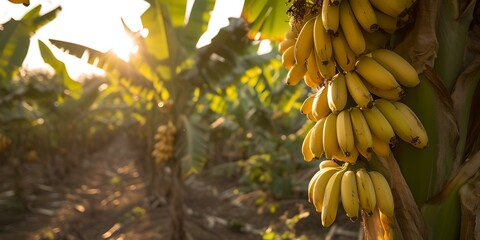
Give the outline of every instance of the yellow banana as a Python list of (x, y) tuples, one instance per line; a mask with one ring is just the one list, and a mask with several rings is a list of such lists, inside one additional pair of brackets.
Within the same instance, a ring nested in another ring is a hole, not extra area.
[(307, 114), (307, 118), (311, 121), (313, 122), (317, 122), (318, 120), (313, 116), (313, 112), (311, 112)]
[(378, 30), (378, 28), (377, 19), (373, 8), (369, 0), (352, 0), (354, 1), (349, 1), (352, 10), (358, 22), (363, 29), (369, 32), (373, 32)]
[(374, 171), (369, 171), (368, 173), (370, 177), (374, 187), (375, 191), (377, 206), (380, 211), (388, 217), (393, 218), (394, 216), (394, 201), (391, 189), (385, 177), (381, 173)]
[(330, 80), (327, 95), (328, 104), (331, 111), (338, 114), (338, 113), (344, 109), (347, 103), (348, 93), (344, 74), (340, 73), (338, 73)]
[(293, 46), (294, 47), (296, 40), (294, 39), (286, 39), (282, 40), (279, 44), (279, 52), (282, 54), (289, 48)]
[(391, 102), (387, 100), (379, 98), (374, 101), (376, 106), (389, 122), (397, 136), (404, 141), (413, 145), (418, 141), (419, 137), (411, 125), (411, 122), (407, 120), (403, 113)]
[(326, 118), (325, 120), (323, 132), (323, 148), (326, 158), (332, 158), (332, 157), (339, 149), (339, 145), (337, 137), (337, 130), (336, 125), (337, 115), (333, 113), (330, 113)]
[(310, 55), (311, 52), (314, 48), (314, 43), (313, 34), (314, 28), (315, 18), (312, 18), (306, 22), (302, 28), (298, 36), (295, 46), (294, 52), (296, 63), (306, 63), (307, 60)]
[(303, 141), (302, 146), (302, 154), (304, 158), (305, 161), (309, 162), (313, 160), (314, 156), (310, 148), (310, 143), (312, 131), (313, 128), (311, 128), (307, 133)]
[(359, 152), (357, 148), (356, 147), (352, 149), (349, 156), (347, 156), (343, 153), (341, 149), (338, 149), (336, 153), (332, 156), (332, 160), (333, 159), (348, 163), (355, 164), (359, 155)]
[(346, 79), (346, 83), (348, 91), (355, 102), (358, 106), (359, 107), (363, 109), (368, 108), (370, 108), (373, 104), (373, 98), (372, 96), (364, 84), (359, 75), (355, 72), (347, 72), (345, 75)]
[(321, 212), (323, 208), (324, 203), (324, 199), (326, 187), (331, 177), (337, 172), (341, 171), (344, 167), (345, 166), (341, 167), (326, 168), (319, 170), (320, 173), (313, 184), (313, 190), (311, 196), (313, 204), (315, 207), (317, 212)]
[(378, 88), (374, 86), (367, 81), (363, 81), (363, 83), (368, 90), (370, 92), (379, 97), (392, 101), (397, 101), (403, 98), (406, 94), (404, 90), (400, 85), (396, 88), (387, 90), (381, 89)]
[(428, 136), (426, 131), (422, 123), (418, 118), (414, 112), (405, 104), (400, 102), (393, 102), (393, 103), (398, 110), (402, 113), (406, 120), (412, 128), (418, 138), (413, 142), (411, 142), (412, 145), (417, 148), (426, 148), (428, 145)]
[(329, 180), (326, 186), (323, 203), (321, 215), (322, 225), (325, 227), (329, 227), (333, 223), (336, 218), (340, 197), (341, 183), (342, 178), (345, 171), (341, 170), (334, 174)]
[(286, 80), (285, 80), (287, 85), (294, 86), (298, 84), (303, 78), (306, 73), (307, 73), (307, 69), (305, 64), (294, 64), (290, 69), (287, 74)]
[(291, 39), (296, 41), (296, 39), (298, 35), (299, 32), (296, 30), (297, 29), (293, 27), (291, 28), (286, 32), (285, 31), (284, 37), (285, 35), (285, 39)]
[(30, 1), (28, 0), (8, 0), (11, 2), (17, 4), (23, 4), (24, 6), (28, 6), (30, 5)]
[(305, 99), (300, 108), (300, 112), (305, 115), (310, 113), (312, 112), (312, 108), (314, 97), (315, 99), (315, 94), (312, 94)]
[(324, 85), (315, 95), (314, 102), (313, 100), (312, 107), (312, 112), (314, 117), (318, 120), (326, 116), (330, 113), (330, 109), (329, 109), (327, 96), (328, 90), (328, 85)]
[(322, 161), (319, 164), (319, 168), (320, 170), (328, 167), (339, 167), (340, 165), (336, 162), (334, 160), (326, 159)]
[(295, 64), (294, 50), (294, 46), (291, 46), (284, 51), (282, 55), (282, 65), (288, 70), (290, 70)]
[(305, 84), (312, 89), (319, 89), (317, 88), (321, 85), (319, 85), (313, 81), (309, 74), (308, 73), (308, 65), (307, 67), (307, 74), (305, 74), (304, 79)]
[(409, 0), (370, 0), (371, 4), (376, 8), (382, 12), (388, 15), (395, 17), (403, 16), (406, 12), (407, 9), (411, 6), (412, 2)]
[(356, 171), (356, 178), (358, 194), (360, 202), (361, 209), (365, 211), (368, 215), (372, 215), (374, 210), (376, 206), (376, 198), (375, 189), (372, 181), (369, 174), (368, 173), (365, 168), (361, 168)]
[(332, 40), (333, 54), (337, 64), (343, 71), (348, 72), (353, 71), (355, 67), (355, 62), (356, 58), (355, 54), (349, 46), (341, 29), (339, 29), (336, 35), (331, 36)]
[(361, 110), (366, 120), (373, 135), (374, 135), (379, 139), (384, 142), (388, 144), (394, 144), (396, 139), (394, 131), (390, 123), (375, 105), (371, 109), (367, 109)]
[(340, 24), (346, 39), (350, 47), (356, 55), (360, 55), (364, 52), (366, 47), (365, 40), (362, 33), (361, 28), (356, 19), (348, 1), (342, 1), (339, 6), (340, 10)]
[(360, 153), (365, 152), (363, 153), (368, 153), (372, 152), (372, 136), (367, 122), (360, 109), (358, 108), (352, 108), (350, 112), (350, 115), (352, 123), (353, 130), (355, 138), (355, 144), (359, 150)]
[(338, 114), (336, 124), (338, 144), (340, 148), (344, 155), (348, 157), (354, 150), (355, 146), (354, 136), (351, 119), (350, 116), (350, 112), (347, 110), (343, 110)]
[(406, 87), (413, 87), (417, 86), (420, 82), (418, 75), (415, 69), (412, 65), (399, 55), (395, 52), (387, 49), (377, 49), (371, 53), (373, 59), (375, 60), (386, 69), (394, 76), (398, 83)]
[(374, 9), (376, 17), (377, 17), (377, 21), (379, 28), (390, 34), (393, 34), (398, 28), (398, 24), (399, 22), (397, 18), (386, 14), (376, 9)]
[(307, 60), (307, 72), (310, 77), (310, 78), (315, 84), (319, 86), (323, 85), (324, 81), (323, 77), (322, 76), (319, 71), (317, 66), (316, 55), (315, 51), (312, 51), (308, 59)]
[(322, 8), (322, 12), (321, 15), (324, 28), (330, 35), (334, 35), (338, 30), (339, 26), (339, 7), (338, 5), (334, 5), (330, 3), (330, 0), (323, 0)]
[(388, 142), (385, 142), (378, 138), (377, 136), (373, 135), (372, 136), (372, 143), (373, 143), (372, 147), (373, 151), (377, 156), (386, 158), (387, 157), (390, 155), (390, 147)]
[(372, 58), (364, 55), (364, 56), (359, 57), (356, 63), (356, 67), (355, 71), (361, 75), (366, 81), (370, 83), (377, 88), (385, 90), (394, 89), (400, 86), (391, 73), (386, 69), (382, 65)]
[(336, 64), (334, 58), (332, 58), (325, 64), (324, 64), (318, 60), (319, 58), (318, 54), (316, 55), (317, 63), (317, 67), (320, 73), (325, 80), (329, 80), (334, 77), (335, 74), (337, 73), (336, 68)]
[(333, 52), (332, 48), (331, 39), (328, 33), (323, 26), (322, 15), (318, 15), (315, 20), (313, 34), (314, 43), (314, 47), (318, 57), (316, 60), (325, 65), (329, 63), (328, 62), (332, 57)]
[(343, 207), (347, 215), (351, 221), (355, 221), (358, 219), (360, 207), (359, 204), (359, 200), (356, 179), (355, 172), (351, 170), (347, 170), (344, 174), (341, 181), (341, 199)]
[(366, 46), (365, 52), (369, 53), (370, 52), (376, 49), (381, 48), (386, 48), (391, 38), (391, 34), (389, 34), (383, 31), (377, 31), (370, 33), (366, 31), (362, 31), (364, 38), (365, 38)]
[(310, 141), (310, 147), (311, 151), (316, 159), (320, 158), (323, 154), (324, 153), (323, 144), (323, 130), (326, 118), (322, 118), (317, 121), (313, 128)]
[(335, 6), (339, 6), (339, 5), (341, 2), (341, 0), (330, 0), (330, 5)]

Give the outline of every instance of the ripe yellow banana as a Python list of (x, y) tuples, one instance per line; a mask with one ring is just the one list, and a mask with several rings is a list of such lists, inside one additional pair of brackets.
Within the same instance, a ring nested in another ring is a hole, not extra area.
[(377, 31), (378, 29), (377, 19), (373, 8), (369, 0), (350, 0), (349, 2), (351, 6), (351, 8), (355, 16), (355, 17), (360, 25), (365, 31), (372, 32)]
[(334, 174), (329, 180), (326, 186), (323, 203), (321, 215), (322, 225), (325, 227), (329, 227), (333, 223), (336, 218), (340, 197), (341, 185), (341, 181), (343, 177), (345, 170), (340, 170)]
[(295, 64), (294, 50), (294, 46), (291, 46), (284, 51), (282, 55), (282, 65), (288, 70), (290, 70)]
[(378, 49), (371, 52), (372, 58), (376, 60), (381, 65), (391, 73), (400, 84), (406, 87), (413, 87), (417, 86), (420, 82), (418, 75), (415, 69), (412, 65), (399, 55), (395, 52), (387, 49)]
[(326, 118), (324, 125), (323, 134), (323, 148), (326, 158), (332, 158), (332, 157), (339, 149), (339, 145), (337, 137), (337, 129), (336, 125), (337, 115), (333, 113), (330, 113)]
[(313, 116), (313, 112), (311, 112), (307, 114), (307, 118), (311, 121), (313, 122), (317, 122), (319, 120), (317, 119)]
[(341, 2), (341, 0), (330, 0), (330, 4), (333, 6), (339, 6)]
[(323, 77), (322, 76), (319, 71), (317, 66), (316, 55), (315, 51), (312, 51), (308, 59), (307, 60), (307, 72), (310, 77), (310, 78), (315, 84), (319, 86), (323, 85), (324, 81)]
[(372, 152), (372, 135), (367, 122), (360, 109), (358, 108), (352, 108), (350, 112), (351, 119), (355, 138), (355, 144), (359, 150), (360, 153), (365, 152), (363, 153), (368, 153)]
[(305, 161), (309, 162), (313, 160), (314, 156), (310, 148), (310, 143), (312, 131), (313, 128), (311, 128), (307, 133), (303, 141), (302, 146), (302, 154), (304, 158)]
[(329, 84), (325, 85), (320, 89), (318, 91), (315, 95), (314, 102), (313, 100), (312, 107), (312, 112), (314, 117), (318, 120), (326, 116), (330, 113), (330, 109), (329, 109), (327, 96), (328, 90), (328, 85)]
[(355, 147), (354, 134), (352, 126), (352, 124), (350, 116), (350, 112), (347, 110), (343, 110), (338, 114), (337, 119), (336, 125), (337, 133), (338, 144), (341, 150), (346, 157), (350, 156), (352, 152), (353, 152)]
[(307, 190), (308, 198), (308, 202), (313, 203), (313, 197), (314, 187), (315, 183), (320, 175), (321, 175), (322, 171), (320, 171), (321, 169), (315, 173), (310, 180), (308, 186)]
[(347, 170), (344, 174), (341, 183), (341, 199), (343, 207), (347, 215), (351, 221), (355, 221), (358, 219), (360, 207), (359, 204), (359, 200), (356, 179), (355, 172), (351, 170)]
[(394, 201), (391, 189), (385, 177), (381, 173), (374, 171), (369, 171), (368, 173), (370, 177), (374, 187), (375, 191), (377, 206), (380, 211), (388, 217), (393, 218), (394, 214)]
[(282, 40), (279, 44), (279, 51), (282, 55), (288, 48), (293, 46), (294, 47), (296, 40), (294, 39), (286, 39)]
[(391, 73), (386, 69), (382, 65), (372, 58), (364, 55), (364, 56), (359, 57), (356, 63), (356, 72), (360, 74), (366, 81), (370, 83), (374, 86), (380, 89), (387, 90), (394, 89), (400, 86)]
[(393, 17), (397, 17), (402, 16), (406, 13), (406, 10), (411, 6), (412, 2), (413, 1), (407, 0), (370, 0), (371, 4), (376, 8), (382, 12)]
[(321, 172), (317, 178), (313, 185), (312, 195), (312, 201), (315, 207), (317, 212), (321, 212), (323, 210), (324, 200), (325, 193), (328, 182), (335, 173), (344, 170), (345, 166), (340, 167), (326, 168), (319, 170)]
[(308, 73), (308, 65), (307, 68), (307, 74), (305, 74), (304, 79), (305, 84), (312, 89), (316, 90), (321, 85), (319, 85), (313, 81), (309, 74)]
[(365, 168), (361, 168), (356, 171), (356, 178), (358, 193), (361, 209), (365, 211), (368, 215), (372, 215), (374, 210), (376, 206), (376, 198), (375, 189), (372, 181), (369, 174), (368, 173)]
[(317, 121), (313, 128), (310, 141), (310, 147), (311, 151), (316, 159), (320, 158), (323, 154), (324, 153), (323, 144), (323, 130), (326, 118), (322, 118)]
[(325, 80), (329, 80), (334, 77), (335, 74), (337, 73), (336, 68), (336, 64), (334, 58), (332, 58), (325, 64), (324, 64), (318, 60), (319, 58), (318, 54), (316, 55), (317, 63), (317, 67), (320, 73)]
[(329, 167), (340, 167), (340, 165), (338, 165), (338, 163), (333, 160), (327, 159), (324, 160), (319, 163), (319, 169), (323, 169)]
[(321, 15), (324, 28), (330, 35), (334, 35), (338, 30), (339, 26), (339, 7), (340, 6), (331, 4), (330, 0), (323, 0), (322, 8), (322, 12)]
[(17, 4), (23, 4), (24, 6), (28, 6), (30, 5), (30, 1), (28, 0), (8, 0), (11, 2)]
[(313, 34), (314, 43), (314, 47), (318, 57), (316, 60), (325, 65), (329, 63), (327, 62), (332, 58), (333, 54), (331, 39), (328, 33), (323, 26), (322, 15), (318, 15), (315, 20)]
[(294, 64), (290, 69), (287, 74), (286, 80), (285, 81), (287, 85), (294, 86), (298, 84), (303, 78), (307, 72), (307, 69), (305, 64)]
[(372, 134), (372, 138), (373, 146), (372, 144), (373, 151), (377, 156), (386, 158), (387, 157), (390, 155), (390, 146), (388, 142), (385, 142), (378, 138), (377, 136), (373, 135)]
[(295, 46), (294, 52), (296, 63), (306, 63), (307, 60), (310, 55), (311, 52), (314, 48), (314, 41), (313, 34), (314, 28), (315, 18), (312, 18), (306, 22), (302, 28), (298, 36)]
[(372, 96), (364, 84), (359, 75), (355, 72), (347, 72), (345, 75), (346, 79), (346, 83), (348, 91), (357, 105), (362, 109), (369, 108), (373, 105), (373, 98)]
[(338, 149), (336, 153), (333, 155), (332, 159), (338, 160), (343, 162), (348, 163), (355, 164), (358, 158), (359, 154), (359, 152), (357, 148), (356, 147), (352, 149), (349, 156), (347, 156), (343, 153), (341, 149)]
[(373, 135), (374, 135), (379, 139), (384, 142), (388, 144), (394, 144), (396, 139), (394, 131), (390, 123), (375, 105), (371, 109), (367, 109), (361, 110), (366, 120)]
[(374, 86), (367, 81), (363, 81), (364, 84), (368, 91), (379, 97), (392, 101), (397, 101), (403, 98), (406, 94), (404, 90), (400, 85), (396, 88), (387, 90), (381, 89), (378, 88)]
[(379, 28), (390, 34), (393, 34), (398, 28), (398, 22), (399, 22), (397, 18), (386, 14), (376, 9), (374, 9), (376, 17), (377, 17), (377, 21)]
[(286, 32), (285, 31), (284, 37), (285, 35), (285, 39), (291, 39), (296, 41), (296, 39), (298, 35), (299, 32), (298, 32), (296, 28), (292, 27)]
[(411, 144), (415, 144), (419, 139), (418, 133), (412, 128), (415, 126), (411, 126), (411, 122), (407, 120), (403, 113), (391, 102), (387, 100), (379, 98), (374, 101), (376, 106), (389, 122), (397, 136), (404, 141)]
[(332, 42), (333, 54), (337, 64), (343, 71), (348, 72), (353, 71), (355, 67), (355, 62), (356, 58), (355, 54), (349, 46), (341, 29), (339, 29), (336, 35), (331, 36), (332, 40)]
[(305, 115), (310, 113), (312, 112), (312, 108), (314, 97), (315, 99), (315, 94), (312, 94), (305, 99), (300, 108), (300, 112)]
[(356, 55), (360, 55), (364, 52), (366, 47), (365, 40), (362, 33), (361, 28), (356, 19), (348, 1), (342, 1), (339, 6), (340, 10), (340, 24), (346, 39), (350, 47)]
[(428, 145), (428, 136), (426, 131), (421, 121), (420, 120), (413, 111), (412, 109), (411, 109), (405, 104), (401, 102), (393, 102), (393, 103), (398, 110), (402, 113), (406, 120), (412, 128), (417, 136), (418, 136), (417, 140), (411, 143), (414, 147), (419, 148), (426, 148)]
[(331, 111), (338, 114), (338, 113), (344, 109), (347, 103), (348, 95), (348, 93), (344, 74), (340, 73), (337, 73), (331, 80), (328, 84), (329, 84), (327, 95), (328, 104)]

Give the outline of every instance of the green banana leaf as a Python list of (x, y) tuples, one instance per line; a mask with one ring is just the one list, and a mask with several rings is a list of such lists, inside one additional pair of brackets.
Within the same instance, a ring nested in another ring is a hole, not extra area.
[(250, 39), (256, 39), (259, 33), (259, 40), (266, 39), (277, 41), (281, 41), (284, 37), (284, 33), (290, 28), (288, 24), (289, 20), (287, 13), (288, 7), (289, 5), (286, 0), (246, 0), (242, 12), (242, 16), (250, 25), (251, 29), (248, 35)]
[(208, 143), (210, 135), (210, 131), (208, 126), (205, 126), (200, 123), (199, 119), (195, 119), (189, 118), (183, 115), (180, 119), (183, 125), (184, 129), (179, 130), (179, 138), (176, 142), (176, 150), (175, 157), (181, 161), (182, 161), (182, 171), (184, 176), (188, 176), (194, 174), (199, 173), (205, 164), (207, 160), (208, 147)]

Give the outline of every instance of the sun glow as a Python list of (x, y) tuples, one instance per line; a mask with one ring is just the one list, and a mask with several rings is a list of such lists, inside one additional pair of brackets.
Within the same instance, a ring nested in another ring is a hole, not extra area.
[(137, 53), (139, 48), (137, 44), (134, 42), (132, 38), (128, 36), (125, 36), (118, 39), (113, 43), (113, 47), (112, 50), (118, 57), (127, 62), (130, 60), (130, 56)]

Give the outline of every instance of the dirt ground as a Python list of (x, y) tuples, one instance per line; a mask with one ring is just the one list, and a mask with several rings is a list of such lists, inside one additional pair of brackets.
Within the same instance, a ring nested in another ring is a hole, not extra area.
[[(34, 172), (40, 168), (31, 164), (24, 171), (31, 174), (23, 181), (26, 185), (26, 200), (28, 212), (18, 211), (12, 201), (12, 171), (4, 167), (0, 171), (0, 240), (56, 239), (75, 240), (108, 239), (125, 240), (138, 240), (168, 239), (171, 228), (171, 208), (166, 204), (153, 204), (148, 200), (145, 175), (135, 160), (139, 156), (127, 137), (118, 137), (99, 151), (84, 159), (81, 165), (72, 170), (66, 179), (53, 184), (47, 184)], [(303, 235), (307, 239), (337, 239), (341, 240), (362, 239), (360, 222), (353, 223), (349, 221), (340, 207), (336, 222), (329, 228), (321, 227), (320, 216), (304, 198), (279, 201), (277, 211), (273, 214), (254, 205), (255, 198), (259, 193), (244, 195), (235, 195), (236, 180), (216, 177), (204, 173), (190, 177), (184, 183), (184, 226), (187, 239), (211, 240), (220, 239), (262, 239), (261, 233), (268, 229), (280, 234), (287, 232), (291, 235), (282, 239), (294, 239)], [(288, 228), (284, 220), (296, 216), (301, 218), (294, 227)]]

